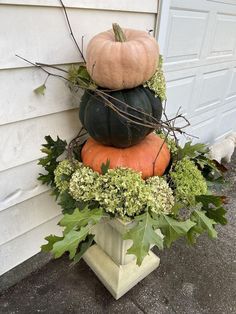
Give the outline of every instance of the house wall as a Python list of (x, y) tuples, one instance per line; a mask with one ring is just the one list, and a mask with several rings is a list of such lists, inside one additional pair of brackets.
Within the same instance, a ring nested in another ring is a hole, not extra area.
[[(48, 81), (45, 96), (37, 95), (32, 91), (44, 82), (46, 74), (16, 57), (17, 54), (31, 61), (67, 66), (67, 64), (81, 61), (80, 56), (71, 38), (59, 0), (32, 0), (24, 1), (16, 0), (6, 1), (0, 0), (0, 133), (1, 137), (0, 148), (0, 275), (6, 272), (38, 252), (45, 236), (59, 232), (57, 225), (60, 215), (60, 210), (49, 193), (47, 187), (41, 185), (36, 179), (40, 170), (37, 161), (42, 155), (40, 151), (41, 145), (44, 141), (44, 136), (49, 134), (55, 138), (57, 134), (63, 139), (70, 140), (76, 135), (80, 127), (77, 109), (79, 100), (72, 97), (64, 81), (50, 77)], [(68, 13), (75, 36), (80, 44), (84, 35), (84, 49), (92, 36), (111, 27), (112, 22), (118, 22), (122, 26), (144, 30), (154, 29), (156, 21), (157, 0), (141, 1), (107, 0), (64, 0), (65, 4), (68, 8)]]

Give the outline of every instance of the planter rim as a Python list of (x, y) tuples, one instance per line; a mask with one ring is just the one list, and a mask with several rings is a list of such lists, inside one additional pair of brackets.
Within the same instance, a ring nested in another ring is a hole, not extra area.
[(123, 234), (128, 230), (132, 228), (136, 223), (134, 220), (129, 221), (125, 221), (120, 218), (103, 218), (103, 222), (106, 223), (110, 224), (112, 227), (120, 233)]

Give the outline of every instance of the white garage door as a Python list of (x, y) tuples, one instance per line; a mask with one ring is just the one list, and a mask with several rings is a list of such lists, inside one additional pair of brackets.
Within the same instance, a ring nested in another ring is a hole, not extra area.
[(170, 0), (168, 3), (164, 0), (159, 41), (164, 43), (162, 51), (165, 57), (165, 69), (167, 81), (168, 93), (168, 114), (174, 114), (181, 105), (183, 113), (185, 112), (191, 123), (191, 132), (199, 136), (201, 141), (207, 142), (211, 142), (223, 136), (227, 133), (236, 129), (236, 0)]

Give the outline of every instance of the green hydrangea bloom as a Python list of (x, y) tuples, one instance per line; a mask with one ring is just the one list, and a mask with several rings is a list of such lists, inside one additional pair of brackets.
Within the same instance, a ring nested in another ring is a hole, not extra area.
[(59, 163), (54, 172), (54, 181), (56, 185), (60, 192), (63, 192), (68, 189), (71, 176), (75, 170), (81, 163), (75, 160), (72, 163), (70, 160), (66, 159)]
[(100, 195), (100, 183), (98, 179), (100, 175), (96, 172), (80, 163), (80, 167), (74, 172), (71, 178), (69, 185), (69, 191), (73, 198), (78, 201), (92, 201), (96, 199), (96, 194)]
[(171, 212), (172, 208), (174, 205), (174, 198), (173, 193), (171, 189), (165, 179), (157, 176), (153, 176), (146, 180), (146, 184), (148, 189), (149, 189), (150, 196), (151, 196), (149, 201), (147, 204), (151, 211), (155, 212), (156, 213), (165, 213), (167, 214)]
[(72, 175), (69, 184), (69, 192), (74, 199), (78, 201), (97, 201), (100, 205), (107, 212), (120, 217), (133, 217), (148, 209), (152, 210), (153, 212), (160, 213), (160, 212), (169, 213), (174, 205), (174, 199), (173, 194), (167, 183), (163, 178), (155, 177), (150, 178), (146, 181), (143, 180), (140, 173), (138, 173), (131, 169), (123, 168), (109, 169), (105, 175), (100, 175), (96, 172), (80, 163), (78, 163), (77, 168)]
[(156, 96), (160, 98), (162, 102), (167, 99), (166, 96), (166, 83), (164, 73), (162, 67), (163, 63), (163, 59), (161, 55), (159, 57), (159, 63), (156, 71), (152, 77), (147, 81), (144, 83), (144, 87), (147, 87), (153, 91), (154, 91), (155, 95)]
[(100, 176), (101, 188), (102, 190), (99, 196), (98, 200), (100, 204), (104, 209), (106, 211), (113, 214), (116, 214), (122, 217), (127, 216), (131, 217), (141, 212), (145, 209), (146, 201), (150, 197), (148, 189), (146, 189), (145, 182), (141, 177), (141, 174), (134, 171), (130, 169), (122, 168), (118, 168), (114, 169), (109, 169), (106, 175)]
[(123, 217), (125, 216), (132, 217), (139, 214), (143, 211), (149, 209), (157, 213), (163, 212), (168, 213), (170, 212), (174, 204), (174, 199), (173, 194), (167, 183), (163, 178), (155, 177), (150, 178), (146, 182), (142, 179), (141, 174), (130, 169), (122, 168), (117, 168), (115, 169), (110, 169), (104, 176), (100, 176), (101, 186), (102, 191), (103, 191), (97, 199), (107, 212)]
[(203, 176), (196, 166), (195, 163), (187, 158), (183, 158), (182, 160), (178, 161), (173, 171), (170, 172), (171, 179), (172, 179), (176, 187), (175, 192), (176, 199), (179, 201), (182, 201), (189, 204), (194, 204), (194, 199), (196, 195), (207, 194), (207, 185), (205, 180)]

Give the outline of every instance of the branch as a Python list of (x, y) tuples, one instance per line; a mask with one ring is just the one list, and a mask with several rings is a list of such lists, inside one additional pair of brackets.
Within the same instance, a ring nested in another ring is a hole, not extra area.
[(66, 19), (70, 32), (70, 36), (71, 35), (74, 42), (84, 62), (86, 63), (86, 61), (84, 57), (83, 53), (80, 48), (74, 36), (70, 22), (68, 16), (66, 8), (62, 0), (60, 0), (60, 2), (62, 6)]
[(162, 144), (160, 147), (160, 148), (153, 162), (153, 177), (155, 174), (155, 164), (160, 153), (164, 145), (164, 144), (167, 140), (169, 134), (169, 130), (167, 133), (168, 134), (166, 134)]
[[(75, 146), (82, 144), (83, 140), (81, 143), (81, 138), (84, 138), (82, 137), (88, 134), (86, 130), (83, 128), (85, 127), (81, 127), (76, 137), (72, 139), (70, 143), (68, 144), (67, 153), (67, 158), (73, 162), (73, 150)], [(82, 132), (84, 130), (86, 131), (83, 134)]]
[[(50, 72), (43, 67), (43, 65), (39, 64), (41, 63), (35, 63), (26, 59), (23, 57), (16, 54), (15, 56), (33, 66), (39, 68), (43, 71), (49, 75), (47, 76), (52, 76), (60, 78), (69, 82), (69, 80), (63, 76), (61, 75), (60, 75)], [(49, 65), (45, 65), (45, 66), (55, 68), (54, 66)]]
[(60, 68), (59, 67), (48, 64), (43, 63), (35, 62), (35, 65), (41, 67), (49, 67), (57, 70), (60, 71), (67, 73), (69, 73), (67, 70)]

